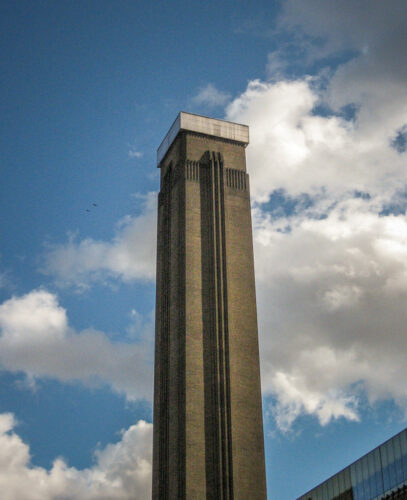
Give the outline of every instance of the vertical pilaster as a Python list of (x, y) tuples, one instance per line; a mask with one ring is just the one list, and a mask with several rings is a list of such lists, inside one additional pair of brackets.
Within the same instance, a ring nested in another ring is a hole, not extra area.
[(203, 316), (205, 400), (205, 436), (207, 491), (207, 498), (225, 500), (233, 499), (233, 478), (231, 432), (229, 365), (228, 314), (225, 231), (224, 168), (222, 155), (214, 152), (207, 152), (202, 159), (201, 172), (201, 226), (203, 291), (202, 295), (203, 309)]
[(169, 453), (169, 382), (168, 378), (169, 366), (170, 331), (170, 317), (169, 313), (170, 299), (171, 241), (171, 198), (170, 193), (172, 170), (170, 167), (161, 181), (161, 188), (158, 201), (158, 232), (160, 236), (157, 241), (157, 264), (156, 321), (155, 361), (154, 404), (155, 423), (154, 430), (153, 461), (155, 465), (154, 472), (156, 479), (153, 483), (153, 498), (168, 499), (168, 475)]

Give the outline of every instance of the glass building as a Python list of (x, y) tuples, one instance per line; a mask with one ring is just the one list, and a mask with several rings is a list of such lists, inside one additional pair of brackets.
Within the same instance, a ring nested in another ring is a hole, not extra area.
[(301, 496), (296, 500), (362, 500), (407, 499), (407, 428), (367, 454), (307, 493)]

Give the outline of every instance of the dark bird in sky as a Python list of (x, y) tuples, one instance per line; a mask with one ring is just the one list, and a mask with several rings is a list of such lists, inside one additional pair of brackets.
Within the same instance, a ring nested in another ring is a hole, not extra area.
[(96, 203), (92, 203), (93, 206), (96, 207), (98, 206)]

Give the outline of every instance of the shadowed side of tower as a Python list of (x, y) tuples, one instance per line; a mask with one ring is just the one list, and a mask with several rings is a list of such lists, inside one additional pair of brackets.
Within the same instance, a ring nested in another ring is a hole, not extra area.
[(248, 143), (248, 130), (245, 126), (181, 112), (158, 150), (158, 165), (161, 170), (161, 182), (158, 207), (158, 239), (155, 364), (153, 469), (153, 499), (200, 499), (229, 500), (266, 499), (264, 452), (257, 325), (249, 186), (245, 160), (245, 148)]

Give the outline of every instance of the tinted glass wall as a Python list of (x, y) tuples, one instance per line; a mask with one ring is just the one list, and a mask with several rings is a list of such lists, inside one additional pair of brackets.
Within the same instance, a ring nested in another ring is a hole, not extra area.
[(298, 500), (377, 500), (392, 491), (407, 483), (407, 428), (389, 440), (334, 476), (299, 498)]

